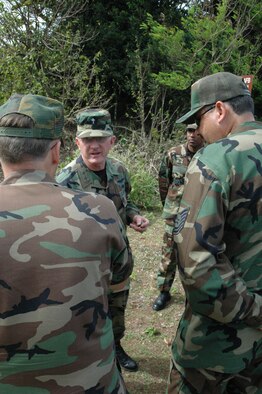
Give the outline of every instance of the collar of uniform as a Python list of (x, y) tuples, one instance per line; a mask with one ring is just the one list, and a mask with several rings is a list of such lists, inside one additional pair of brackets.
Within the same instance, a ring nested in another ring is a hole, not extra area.
[(108, 180), (111, 174), (112, 175), (116, 176), (119, 175), (118, 167), (117, 164), (121, 164), (120, 162), (115, 159), (108, 157), (106, 160), (106, 165)]
[(245, 122), (239, 125), (236, 129), (231, 132), (228, 136), (230, 136), (234, 134), (243, 132), (258, 129), (262, 129), (262, 122), (254, 121), (247, 121), (249, 122)]
[[(112, 175), (115, 176), (119, 175), (119, 173), (116, 164), (117, 163), (119, 162), (121, 165), (121, 162), (117, 161), (118, 160), (108, 157), (106, 159), (106, 171), (108, 180), (110, 179)], [(77, 161), (76, 162), (84, 166), (90, 171), (93, 171), (89, 169), (84, 162), (83, 157), (80, 155), (77, 159)]]
[(55, 180), (49, 176), (46, 172), (37, 170), (19, 170), (21, 171), (16, 171), (11, 173), (1, 184), (2, 185), (14, 184), (25, 185), (36, 183), (40, 183), (44, 182), (49, 183), (56, 184)]

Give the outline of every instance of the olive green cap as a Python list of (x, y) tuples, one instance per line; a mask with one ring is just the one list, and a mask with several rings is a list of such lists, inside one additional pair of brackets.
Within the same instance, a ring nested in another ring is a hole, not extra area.
[(0, 107), (0, 119), (2, 119), (5, 115), (16, 114), (26, 115), (32, 119), (34, 123), (33, 128), (5, 127), (0, 127), (0, 136), (47, 139), (58, 139), (62, 136), (64, 121), (64, 111), (62, 103), (54, 99), (38, 95), (29, 94), (23, 95), (19, 94), (15, 94), (10, 97), (8, 101)]
[(99, 108), (89, 108), (80, 113), (76, 115), (77, 128), (77, 132), (76, 137), (79, 138), (105, 137), (113, 136), (113, 131), (111, 123), (111, 118), (110, 114), (107, 110)]
[(191, 110), (184, 115), (175, 122), (178, 123), (186, 123), (189, 121), (194, 121), (194, 116), (199, 110), (208, 105), (214, 104), (218, 101), (226, 101), (235, 97), (248, 95), (249, 96), (251, 95), (249, 90), (242, 77), (233, 74), (228, 72), (220, 72), (215, 74), (204, 77), (195, 82), (191, 87)]

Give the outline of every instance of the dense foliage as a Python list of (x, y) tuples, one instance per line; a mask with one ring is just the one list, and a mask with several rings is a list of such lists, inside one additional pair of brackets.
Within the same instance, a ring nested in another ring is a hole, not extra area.
[(30, 92), (49, 95), (63, 101), (65, 105), (67, 116), (71, 118), (78, 109), (92, 105), (101, 105), (109, 108), (116, 123), (139, 131), (143, 135), (162, 139), (169, 136), (174, 127), (174, 121), (189, 105), (189, 88), (193, 81), (207, 74), (223, 70), (240, 74), (253, 74), (254, 78), (252, 94), (255, 100), (257, 117), (262, 117), (262, 87), (261, 68), (262, 64), (261, 49), (262, 42), (260, 0), (223, 0), (219, 1), (139, 0), (0, 0), (0, 32), (1, 36), (0, 51), (0, 104), (14, 92)]
[[(66, 110), (67, 126), (71, 125), (76, 112), (87, 106), (101, 106), (110, 109), (119, 143), (113, 153), (125, 162), (131, 173), (133, 188), (132, 196), (138, 205), (147, 209), (160, 206), (157, 191), (157, 171), (163, 151), (183, 138), (183, 129), (175, 125), (175, 119), (189, 108), (190, 85), (197, 79), (205, 75), (219, 71), (229, 71), (241, 75), (250, 74), (254, 75), (252, 95), (255, 101), (256, 117), (262, 119), (262, 25), (261, 0), (195, 0), (191, 1), (167, 0), (0, 0), (0, 105), (14, 92), (41, 94), (56, 98), (63, 102)], [(74, 154), (74, 128), (67, 127), (65, 139), (64, 162), (68, 162)]]

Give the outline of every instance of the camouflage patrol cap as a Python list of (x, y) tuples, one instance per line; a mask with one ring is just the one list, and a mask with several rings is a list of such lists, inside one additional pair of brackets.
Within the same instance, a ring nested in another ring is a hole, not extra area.
[(218, 101), (226, 101), (235, 97), (240, 96), (251, 95), (249, 90), (242, 77), (233, 74), (228, 72), (220, 72), (215, 74), (204, 77), (195, 82), (191, 87), (191, 110), (184, 115), (175, 122), (178, 123), (186, 123), (187, 121), (194, 120), (194, 116), (199, 110), (208, 105), (214, 104)]
[(0, 127), (0, 136), (21, 137), (27, 138), (48, 139), (58, 139), (62, 136), (64, 121), (64, 111), (62, 103), (54, 99), (38, 95), (29, 94), (23, 95), (19, 94), (15, 94), (10, 97), (8, 101), (0, 107), (0, 120), (6, 115), (17, 114), (25, 115), (32, 119), (34, 123), (33, 128), (6, 127)]
[(196, 123), (191, 123), (193, 124), (187, 124), (186, 129), (186, 131), (191, 130), (196, 130), (198, 127)]
[(107, 110), (98, 108), (90, 108), (80, 113), (76, 116), (77, 126), (77, 132), (76, 137), (81, 138), (104, 137), (108, 137), (113, 135), (113, 130), (111, 124), (111, 118), (110, 114)]

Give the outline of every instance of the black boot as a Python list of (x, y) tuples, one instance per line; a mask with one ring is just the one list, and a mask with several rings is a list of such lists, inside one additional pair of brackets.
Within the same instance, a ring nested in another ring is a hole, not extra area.
[(120, 344), (121, 343), (116, 343), (115, 347), (116, 349), (116, 356), (119, 363), (124, 369), (129, 371), (134, 372), (138, 370), (138, 366), (136, 362), (126, 353)]
[(169, 292), (170, 291), (161, 291), (161, 292), (154, 302), (152, 308), (154, 309), (152, 310), (158, 311), (164, 309), (169, 301), (171, 300), (171, 296)]

